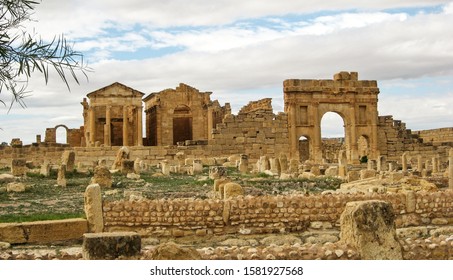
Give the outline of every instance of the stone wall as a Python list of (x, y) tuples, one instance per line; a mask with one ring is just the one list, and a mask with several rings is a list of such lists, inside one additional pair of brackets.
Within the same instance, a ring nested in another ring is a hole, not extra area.
[(376, 199), (390, 202), (397, 214), (395, 225), (399, 228), (413, 226), (444, 225), (453, 223), (453, 192), (444, 191), (432, 193), (418, 192), (375, 194), (337, 194), (301, 196), (302, 195), (282, 196), (240, 197), (226, 201), (218, 200), (198, 200), (190, 199), (160, 200), (126, 201), (105, 201), (103, 206), (104, 226), (106, 231), (125, 230), (136, 231), (144, 235), (163, 236), (175, 236), (219, 234), (235, 233), (250, 234), (263, 234), (289, 232), (302, 232), (313, 222), (327, 222), (336, 227), (347, 202)]
[(12, 159), (24, 158), (28, 161), (32, 161), (36, 165), (41, 165), (47, 159), (49, 163), (58, 164), (60, 163), (63, 152), (70, 149), (69, 145), (61, 144), (41, 144), (39, 145), (28, 145), (21, 147), (15, 148), (7, 146), (0, 146), (0, 168), (5, 167), (10, 167)]
[[(236, 115), (226, 115), (222, 124), (218, 124), (216, 129), (213, 133), (213, 139), (209, 141), (209, 146), (205, 148), (215, 151), (222, 151), (223, 155), (244, 154), (248, 155), (251, 161), (256, 161), (260, 156), (277, 157), (282, 153), (289, 154), (289, 143), (287, 123), (287, 114), (281, 112), (277, 115), (273, 114), (272, 108), (268, 109), (260, 109), (252, 111), (248, 113), (243, 113)], [(214, 152), (214, 155), (218, 153)]]
[(446, 144), (448, 144), (452, 145), (453, 141), (453, 127), (449, 128), (432, 129), (428, 130), (413, 131), (413, 134), (418, 135), (419, 138), (423, 139), (424, 144), (425, 143), (431, 143), (435, 146)]
[[(421, 135), (428, 136), (426, 135), (431, 135), (432, 139), (440, 139), (441, 135), (449, 135), (449, 129), (445, 129), (446, 134), (441, 134), (439, 131), (439, 138), (434, 138), (437, 130), (433, 130), (428, 133), (414, 133), (409, 129), (406, 128), (406, 124), (398, 120), (394, 120), (392, 116), (379, 116), (378, 129), (378, 145), (381, 156), (386, 156), (388, 160), (399, 160), (401, 156), (404, 152), (415, 153), (420, 153), (425, 157), (430, 158), (439, 154), (443, 154), (445, 149), (437, 145), (433, 145), (433, 142), (425, 142)], [(442, 136), (448, 139), (449, 136)]]

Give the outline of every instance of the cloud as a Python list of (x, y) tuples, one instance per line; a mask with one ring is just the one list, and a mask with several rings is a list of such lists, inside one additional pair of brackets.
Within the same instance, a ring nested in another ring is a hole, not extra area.
[[(341, 5), (337, 1), (257, 1), (213, 1), (175, 1), (67, 1), (45, 0), (36, 8), (37, 32), (47, 34), (65, 33), (77, 41), (76, 47), (86, 53), (93, 62), (90, 67), (94, 69), (89, 82), (71, 86), (72, 92), (68, 93), (63, 83), (54, 75), (46, 87), (38, 75), (29, 82), (34, 95), (26, 100), (28, 107), (25, 112), (17, 108), (1, 122), (8, 122), (7, 131), (0, 131), (0, 140), (21, 136), (29, 143), (34, 140), (34, 134), (42, 134), (46, 127), (54, 127), (60, 119), (73, 128), (82, 124), (80, 100), (88, 93), (117, 81), (148, 94), (170, 87), (175, 88), (181, 81), (204, 91), (213, 91), (212, 99), (219, 99), (220, 103), (231, 102), (234, 112), (249, 101), (265, 97), (273, 98), (274, 110), (283, 111), (282, 82), (286, 79), (330, 79), (334, 73), (341, 71), (359, 71), (359, 79), (377, 80), (382, 87), (379, 101), (381, 114), (393, 114), (414, 127), (451, 123), (452, 115), (451, 93), (446, 92), (447, 85), (428, 98), (415, 98), (409, 94), (417, 89), (416, 79), (430, 77), (433, 85), (452, 78), (453, 70), (453, 38), (447, 35), (453, 25), (452, 4), (445, 1), (354, 1)], [(447, 4), (434, 12), (412, 13), (399, 9), (397, 13), (385, 9), (430, 5)], [(117, 58), (117, 52), (127, 52), (131, 57), (145, 49), (151, 54), (145, 59)], [(12, 118), (24, 113), (30, 118), (25, 129)], [(166, 48), (177, 48), (177, 52), (168, 52), (161, 56), (155, 53)], [(397, 84), (406, 84), (407, 88), (398, 87), (398, 92), (385, 93)], [(294, 15), (287, 19), (286, 14)]]

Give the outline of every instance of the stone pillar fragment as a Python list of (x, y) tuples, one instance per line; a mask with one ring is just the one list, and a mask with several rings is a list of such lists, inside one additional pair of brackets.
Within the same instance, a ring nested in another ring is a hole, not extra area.
[(423, 171), (423, 167), (422, 156), (420, 155), (418, 155), (417, 160), (417, 171), (421, 173)]
[(167, 176), (170, 175), (170, 165), (168, 161), (166, 160), (165, 160), (160, 163), (161, 167), (161, 171), (163, 175)]
[(281, 171), (282, 173), (286, 173), (288, 170), (288, 160), (286, 155), (285, 154), (281, 154), (279, 158), (279, 160)]
[(405, 153), (407, 152), (403, 153), (401, 157), (402, 167), (402, 172), (405, 173), (407, 172), (407, 153)]
[(193, 175), (197, 174), (201, 174), (203, 171), (203, 165), (201, 159), (194, 159), (193, 162), (192, 167), (192, 171)]
[(103, 215), (102, 202), (101, 189), (99, 184), (90, 184), (86, 189), (84, 196), (84, 209), (88, 223), (89, 227), (89, 231), (95, 233), (103, 232), (104, 227), (103, 222)]
[(278, 158), (272, 158), (269, 160), (270, 164), (270, 171), (275, 175), (280, 175), (281, 173), (281, 169), (280, 162)]
[(57, 185), (62, 187), (66, 187), (67, 185), (66, 176), (65, 178), (66, 169), (66, 165), (63, 164), (59, 166), (57, 178)]
[(366, 260), (402, 260), (402, 250), (400, 245), (396, 238), (395, 215), (392, 207), (390, 203), (384, 201), (372, 200), (367, 201), (359, 201), (347, 203), (345, 209), (340, 218), (341, 229), (340, 238), (340, 242), (352, 247), (359, 253), (361, 259)]
[(63, 165), (66, 165), (66, 171), (69, 172), (73, 172), (75, 167), (75, 153), (74, 151), (70, 151), (66, 150), (68, 151), (64, 151), (62, 156), (62, 160), (61, 160)]
[(209, 178), (214, 180), (217, 179), (224, 177), (227, 175), (227, 171), (226, 167), (222, 166), (211, 166), (209, 169)]
[(242, 154), (240, 160), (238, 168), (239, 168), (239, 172), (242, 174), (247, 174), (248, 172), (248, 156), (244, 154)]
[(45, 160), (43, 164), (41, 166), (40, 170), (40, 174), (44, 176), (44, 177), (48, 177), (50, 176), (51, 166), (48, 160)]
[(24, 176), (26, 173), (27, 169), (26, 164), (26, 160), (24, 159), (12, 159), (11, 166), (11, 172), (13, 176)]
[(111, 188), (112, 186), (112, 177), (110, 172), (108, 168), (105, 166), (99, 165), (101, 166), (96, 166), (94, 170), (94, 174), (91, 180), (91, 184), (97, 184), (102, 188)]

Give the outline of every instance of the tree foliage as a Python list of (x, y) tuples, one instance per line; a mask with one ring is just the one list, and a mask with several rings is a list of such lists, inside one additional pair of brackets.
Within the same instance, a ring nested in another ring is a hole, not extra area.
[[(24, 99), (27, 95), (27, 89), (28, 81), (34, 72), (39, 72), (43, 74), (46, 84), (48, 83), (50, 70), (54, 69), (70, 91), (69, 80), (71, 76), (78, 85), (79, 81), (77, 74), (80, 73), (87, 77), (86, 72), (89, 70), (83, 61), (83, 55), (72, 48), (63, 35), (55, 36), (53, 40), (49, 42), (45, 42), (38, 36), (28, 33), (23, 23), (30, 21), (34, 8), (40, 2), (31, 0), (0, 0), (0, 94), (6, 93), (12, 96), (10, 107), (16, 102), (25, 107)], [(0, 95), (0, 102), (6, 106), (6, 103)]]

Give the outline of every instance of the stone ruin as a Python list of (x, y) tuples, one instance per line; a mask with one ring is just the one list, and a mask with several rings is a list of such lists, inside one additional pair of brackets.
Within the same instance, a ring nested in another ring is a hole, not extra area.
[[(377, 111), (378, 89), (376, 81), (360, 81), (356, 72), (340, 72), (331, 80), (287, 80), (283, 82), (285, 112), (274, 114), (270, 98), (250, 102), (234, 116), (228, 103), (221, 107), (217, 100), (211, 101), (211, 92), (203, 92), (184, 84), (149, 95), (143, 99), (144, 94), (121, 84), (116, 83), (91, 93), (82, 101), (84, 125), (80, 128), (67, 133), (69, 139), (64, 146), (54, 142), (55, 129), (46, 131), (46, 139), (25, 147), (18, 138), (11, 147), (0, 147), (0, 165), (10, 166), (13, 177), (25, 176), (33, 164), (41, 167), (39, 171), (43, 176), (49, 176), (51, 170), (58, 170), (57, 186), (66, 186), (65, 173), (75, 171), (95, 171), (86, 192), (85, 203), (89, 232), (102, 235), (87, 235), (86, 239), (106, 238), (106, 244), (117, 241), (121, 236), (102, 236), (103, 232), (137, 232), (143, 235), (158, 235), (175, 237), (217, 235), (232, 233), (243, 235), (254, 234), (277, 234), (336, 228), (340, 223), (343, 228), (339, 237), (326, 236), (336, 244), (324, 250), (320, 258), (405, 259), (418, 257), (409, 254), (412, 244), (396, 241), (395, 232), (399, 229), (414, 226), (421, 231), (430, 226), (450, 226), (452, 209), (451, 191), (439, 188), (431, 181), (442, 180), (453, 190), (453, 128), (413, 132), (390, 116), (379, 116)], [(211, 197), (207, 201), (187, 200), (149, 201), (143, 198), (112, 202), (102, 201), (101, 189), (112, 188), (112, 172), (119, 172), (131, 179), (140, 179), (140, 173), (145, 172), (149, 166), (159, 166), (159, 176), (171, 176), (175, 174), (200, 175), (205, 167), (209, 167), (209, 178), (213, 180)], [(243, 175), (256, 174), (283, 180), (313, 178), (321, 176), (341, 178), (345, 183), (336, 191), (328, 191), (314, 198), (303, 193), (280, 197), (245, 197), (243, 187), (228, 176), (228, 169), (235, 169)], [(325, 141), (320, 136), (321, 117), (328, 112), (338, 112), (345, 122), (345, 139)], [(142, 135), (142, 109), (145, 111), (146, 134)], [(259, 256), (266, 259), (278, 258), (278, 254)], [(294, 256), (308, 258), (294, 248)], [(309, 258), (318, 258), (319, 251), (314, 250)], [(26, 186), (14, 187), (9, 190), (25, 190)], [(85, 258), (102, 258), (88, 253)], [(186, 209), (183, 215), (177, 209)], [(126, 211), (135, 211), (132, 217)], [(280, 258), (289, 258), (290, 253)]]

